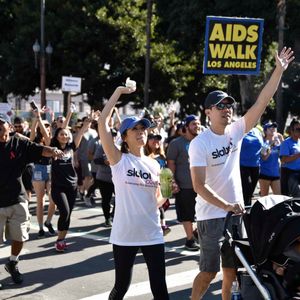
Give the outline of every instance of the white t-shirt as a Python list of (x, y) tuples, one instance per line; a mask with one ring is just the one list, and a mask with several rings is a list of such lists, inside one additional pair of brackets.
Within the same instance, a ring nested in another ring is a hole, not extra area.
[(112, 179), (115, 186), (115, 211), (112, 229), (110, 239), (110, 243), (123, 246), (136, 246), (160, 244), (164, 243), (163, 235), (160, 224), (159, 211), (157, 207), (156, 190), (159, 183), (159, 178), (160, 168), (158, 162), (151, 158), (146, 156), (138, 157), (129, 153), (130, 154), (122, 154), (121, 159), (117, 164), (111, 166), (112, 174)]
[[(200, 134), (191, 141), (189, 149), (190, 167), (206, 167), (206, 178), (205, 183), (209, 185), (217, 194), (230, 203), (243, 203), (242, 185), (241, 184), (239, 158), (242, 139), (245, 131), (245, 124), (244, 117), (229, 125), (226, 129), (224, 135), (218, 135), (214, 133), (209, 129)], [(196, 216), (198, 221), (225, 217), (227, 213), (226, 211), (216, 206), (209, 203), (199, 195), (197, 195), (196, 202)]]

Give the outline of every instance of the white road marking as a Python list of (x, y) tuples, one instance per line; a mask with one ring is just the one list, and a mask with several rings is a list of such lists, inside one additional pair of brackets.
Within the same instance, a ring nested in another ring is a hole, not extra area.
[[(192, 270), (183, 272), (170, 275), (165, 278), (167, 283), (168, 289), (174, 288), (186, 285), (192, 286), (193, 281), (195, 277), (199, 271), (197, 268)], [(134, 284), (131, 284), (130, 288), (126, 294), (125, 299), (130, 299), (128, 298), (149, 294), (151, 294), (150, 286), (149, 285), (149, 281), (146, 281)], [(84, 298), (80, 300), (107, 300), (110, 292), (111, 291), (99, 294)], [(215, 295), (220, 295), (222, 290), (216, 290), (211, 292)], [(220, 280), (220, 272), (214, 281)]]
[[(102, 236), (101, 234), (95, 234), (95, 230), (85, 231), (75, 232), (70, 229), (68, 233), (68, 237), (79, 237), (100, 241), (104, 241), (108, 242), (110, 238), (106, 236)], [(183, 246), (175, 247), (171, 247), (165, 246), (165, 252), (174, 252), (182, 255), (189, 256), (198, 255), (200, 251), (187, 251)], [(32, 222), (30, 227), (35, 230), (39, 230), (39, 227), (37, 223)]]
[[(198, 272), (198, 269), (194, 269), (194, 270), (178, 273), (167, 276), (166, 279), (168, 289), (184, 285), (192, 285), (192, 283), (194, 279)], [(140, 296), (143, 295), (147, 294), (151, 294), (150, 285), (149, 286), (149, 281), (145, 281), (143, 282), (138, 283), (134, 284), (131, 284), (130, 288), (126, 294), (125, 299), (132, 297)], [(103, 299), (107, 300), (110, 292), (106, 292), (104, 293), (85, 298), (81, 299), (82, 300), (92, 300), (99, 299), (97, 300)]]

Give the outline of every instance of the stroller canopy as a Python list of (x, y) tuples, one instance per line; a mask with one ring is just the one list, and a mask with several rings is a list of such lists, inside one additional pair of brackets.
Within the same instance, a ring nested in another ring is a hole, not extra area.
[(269, 195), (271, 196), (262, 197), (254, 204), (249, 213), (244, 215), (244, 221), (253, 256), (256, 264), (261, 265), (269, 258), (275, 261), (281, 257), (284, 250), (294, 241), (300, 236), (300, 198), (294, 198), (278, 195)]

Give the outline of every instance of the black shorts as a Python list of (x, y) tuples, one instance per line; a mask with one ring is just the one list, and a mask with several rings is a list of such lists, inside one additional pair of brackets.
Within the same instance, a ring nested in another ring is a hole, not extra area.
[(197, 195), (194, 191), (193, 189), (180, 189), (180, 191), (179, 192), (175, 194), (175, 204), (176, 208), (177, 218), (179, 222), (189, 221), (194, 222), (195, 220), (195, 207), (196, 201), (195, 199)]
[(279, 175), (278, 177), (276, 176), (270, 176), (262, 174), (259, 174), (259, 179), (267, 180), (271, 181), (275, 181), (280, 179)]

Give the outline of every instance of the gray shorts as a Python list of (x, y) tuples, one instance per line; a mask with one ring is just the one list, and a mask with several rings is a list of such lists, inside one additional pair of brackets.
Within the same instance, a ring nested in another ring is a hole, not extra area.
[(82, 178), (84, 179), (86, 177), (90, 177), (92, 176), (91, 171), (91, 165), (89, 161), (87, 160), (80, 160), (80, 163), (82, 171)]
[[(30, 222), (30, 214), (28, 208), (28, 201), (22, 202), (8, 207), (4, 207), (0, 208), (0, 244), (6, 239), (10, 240), (23, 242), (28, 240), (29, 236)], [(5, 233), (5, 238), (4, 236)]]
[[(199, 235), (200, 253), (199, 267), (201, 272), (220, 272), (220, 256), (222, 259), (222, 268), (236, 268), (233, 249), (229, 245), (228, 241), (225, 240), (223, 235), (225, 218), (219, 218), (217, 219), (213, 219), (201, 221), (197, 221), (197, 226)], [(242, 216), (235, 216), (231, 217), (228, 228), (232, 233), (232, 228), (235, 227), (240, 237), (244, 236), (243, 235)]]

